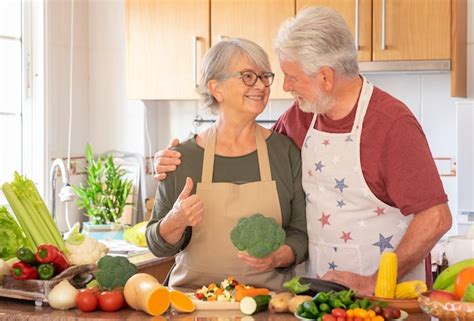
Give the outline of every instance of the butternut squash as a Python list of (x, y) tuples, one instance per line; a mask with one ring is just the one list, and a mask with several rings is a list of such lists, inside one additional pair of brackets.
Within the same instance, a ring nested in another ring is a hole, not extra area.
[(153, 316), (159, 316), (168, 310), (171, 301), (168, 289), (160, 284), (153, 276), (145, 273), (137, 273), (130, 278), (125, 285), (124, 290), (124, 296), (127, 303), (130, 307), (136, 310), (141, 310)]
[(189, 313), (194, 311), (195, 307), (195, 306), (191, 299), (185, 294), (179, 291), (173, 290), (171, 292), (170, 290), (170, 295), (171, 305), (173, 309), (179, 312)]

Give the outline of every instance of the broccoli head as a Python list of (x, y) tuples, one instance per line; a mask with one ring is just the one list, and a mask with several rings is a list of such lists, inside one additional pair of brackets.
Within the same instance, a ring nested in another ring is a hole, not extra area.
[(279, 248), (285, 242), (285, 232), (280, 225), (278, 225), (275, 219), (266, 217), (259, 213), (250, 216), (241, 218), (231, 232), (230, 236), (233, 244), (240, 251), (247, 251), (252, 256), (259, 258), (265, 257)]
[(137, 273), (137, 268), (134, 264), (130, 263), (126, 257), (114, 256), (110, 256), (108, 255), (103, 257), (98, 261), (97, 265), (99, 269), (96, 275), (96, 279), (100, 286), (104, 290), (112, 290), (116, 288), (123, 288), (128, 279), (132, 276)]

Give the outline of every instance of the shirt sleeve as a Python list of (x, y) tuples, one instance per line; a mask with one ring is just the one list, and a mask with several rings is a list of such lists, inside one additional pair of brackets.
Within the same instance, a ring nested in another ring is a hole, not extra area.
[(285, 121), (287, 113), (285, 112), (279, 117), (275, 123), (271, 128), (272, 131), (282, 134), (286, 136), (287, 136), (287, 131), (285, 126), (286, 120)]
[(168, 257), (177, 254), (181, 249), (187, 238), (187, 233), (184, 233), (180, 240), (175, 244), (169, 244), (163, 239), (159, 233), (159, 228), (163, 218), (171, 211), (175, 199), (177, 198), (173, 184), (175, 183), (175, 175), (170, 173), (167, 179), (159, 183), (156, 195), (151, 219), (147, 226), (146, 233), (147, 244), (151, 252), (158, 257)]
[(292, 250), (295, 256), (295, 263), (289, 267), (276, 269), (282, 272), (286, 272), (302, 262), (307, 258), (308, 244), (308, 240), (306, 220), (306, 210), (305, 195), (302, 186), (301, 154), (298, 148), (291, 142), (289, 155), (292, 173), (292, 177), (293, 193), (291, 201), (291, 210), (289, 222), (285, 227), (286, 237), (285, 242)]
[(384, 178), (386, 188), (389, 196), (397, 208), (399, 208), (404, 215), (414, 214), (439, 204), (447, 202), (447, 196), (444, 189), (425, 136), (420, 125), (413, 116), (404, 116), (395, 121), (387, 134), (384, 151), (382, 155), (380, 169), (381, 173)]

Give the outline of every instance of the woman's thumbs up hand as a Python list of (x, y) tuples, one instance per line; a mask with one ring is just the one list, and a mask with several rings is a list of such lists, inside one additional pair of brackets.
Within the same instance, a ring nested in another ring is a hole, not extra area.
[(193, 187), (193, 182), (191, 178), (187, 176), (185, 186), (173, 206), (171, 213), (175, 218), (180, 226), (196, 226), (202, 221), (204, 210), (203, 202), (199, 198), (196, 194), (191, 195)]

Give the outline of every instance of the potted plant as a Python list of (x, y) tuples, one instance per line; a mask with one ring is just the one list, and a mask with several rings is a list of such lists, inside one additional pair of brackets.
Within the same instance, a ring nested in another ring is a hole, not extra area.
[(113, 157), (110, 155), (105, 158), (99, 157), (95, 161), (91, 147), (87, 143), (86, 150), (86, 157), (88, 164), (86, 168), (87, 176), (86, 184), (72, 187), (78, 196), (77, 204), (80, 208), (85, 210), (85, 215), (89, 217), (90, 221), (84, 223), (84, 232), (96, 238), (103, 238), (102, 232), (109, 230), (115, 231), (115, 235), (103, 236), (109, 238), (123, 238), (123, 228), (117, 223), (123, 212), (125, 206), (131, 204), (126, 202), (132, 187), (132, 181), (124, 178), (125, 171), (114, 164)]

